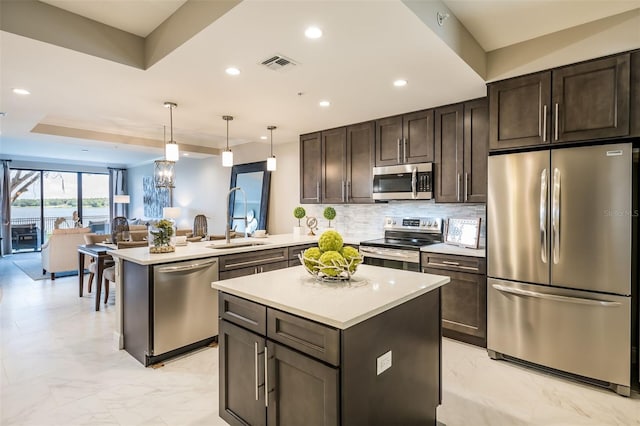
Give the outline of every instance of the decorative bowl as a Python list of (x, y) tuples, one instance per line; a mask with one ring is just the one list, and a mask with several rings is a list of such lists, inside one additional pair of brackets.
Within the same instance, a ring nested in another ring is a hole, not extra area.
[[(327, 282), (341, 282), (350, 280), (355, 273), (359, 264), (363, 262), (363, 259), (361, 255), (351, 258), (349, 262), (345, 263), (337, 262), (333, 261), (331, 265), (327, 265), (315, 259), (304, 257), (303, 253), (299, 253), (298, 257), (305, 270), (317, 280)], [(308, 265), (312, 265), (311, 269)]]

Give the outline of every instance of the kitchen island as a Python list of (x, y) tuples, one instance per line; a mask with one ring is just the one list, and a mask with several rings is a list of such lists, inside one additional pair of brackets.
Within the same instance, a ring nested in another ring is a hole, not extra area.
[(440, 287), (449, 282), (448, 277), (364, 265), (360, 265), (351, 282), (332, 284), (318, 282), (301, 266), (265, 273), (259, 279), (244, 277), (211, 283), (213, 288), (219, 290), (220, 398), (219, 415), (230, 424), (381, 425), (436, 424), (436, 407), (440, 403), (441, 347)]

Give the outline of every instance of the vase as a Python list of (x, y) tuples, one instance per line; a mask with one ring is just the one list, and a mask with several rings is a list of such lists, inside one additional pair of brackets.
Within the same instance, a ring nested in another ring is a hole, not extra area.
[(175, 243), (172, 237), (175, 233), (175, 230), (173, 226), (165, 226), (151, 225), (149, 227), (148, 240), (150, 253), (170, 253), (175, 251)]
[(302, 234), (303, 236), (303, 227), (299, 226), (294, 226), (293, 229), (293, 236), (296, 237), (300, 237)]

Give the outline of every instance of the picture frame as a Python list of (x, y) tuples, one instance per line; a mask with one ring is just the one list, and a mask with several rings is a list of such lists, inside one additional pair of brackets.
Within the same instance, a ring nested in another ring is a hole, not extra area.
[(479, 244), (479, 239), (481, 218), (449, 218), (447, 221), (447, 228), (444, 243), (454, 245), (461, 247), (477, 249)]

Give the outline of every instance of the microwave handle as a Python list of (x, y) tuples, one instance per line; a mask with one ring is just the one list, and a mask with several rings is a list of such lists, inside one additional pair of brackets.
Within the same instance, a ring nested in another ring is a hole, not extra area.
[(407, 142), (407, 138), (403, 138), (403, 151), (404, 163), (407, 163), (408, 161), (408, 155)]
[(412, 198), (415, 199), (417, 198), (417, 167), (414, 167), (412, 171), (411, 185), (412, 191)]

